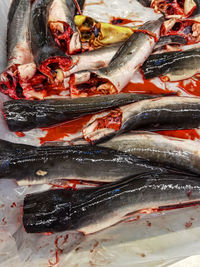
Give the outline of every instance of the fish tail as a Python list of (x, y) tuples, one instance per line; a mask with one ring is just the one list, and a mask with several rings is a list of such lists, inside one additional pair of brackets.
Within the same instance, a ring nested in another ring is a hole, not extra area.
[(70, 214), (72, 203), (74, 200), (74, 195), (76, 195), (76, 191), (72, 189), (59, 189), (55, 190), (52, 190), (41, 193), (32, 194), (26, 196), (24, 200), (23, 217), (23, 221), (24, 227), (27, 233), (32, 233), (48, 231), (48, 232), (61, 231), (66, 227), (69, 228), (74, 228), (71, 224), (71, 216)]

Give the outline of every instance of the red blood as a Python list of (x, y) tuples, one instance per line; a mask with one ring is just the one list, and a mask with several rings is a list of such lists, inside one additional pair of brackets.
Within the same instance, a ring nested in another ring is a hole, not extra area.
[(57, 68), (64, 70), (62, 71), (67, 71), (71, 67), (72, 61), (71, 63), (71, 58), (66, 56), (67, 57), (56, 57), (58, 56), (49, 58), (42, 62), (39, 69), (40, 71), (51, 79), (53, 80), (52, 69), (51, 70), (50, 66), (54, 66), (54, 69), (59, 69)]
[(153, 83), (152, 84), (151, 80), (145, 80), (144, 78), (144, 83), (131, 83), (131, 82), (121, 91), (124, 93), (132, 93), (149, 94), (174, 94), (173, 92), (167, 89), (162, 89), (158, 87)]
[(16, 203), (14, 201), (11, 206), (11, 208), (12, 208), (16, 207)]
[(142, 24), (142, 21), (137, 21), (133, 20), (135, 21), (131, 20), (117, 17), (113, 17), (111, 21), (110, 22), (111, 24), (116, 25), (123, 25), (128, 24), (132, 22), (141, 22)]
[(198, 134), (196, 130), (192, 129), (190, 130), (175, 130), (163, 131), (159, 131), (156, 133), (161, 134), (166, 136), (177, 137), (175, 138), (189, 139), (193, 140), (198, 139), (200, 139), (200, 135)]
[(134, 29), (134, 32), (140, 32), (148, 35), (154, 38), (155, 42), (158, 42), (158, 38), (156, 34), (148, 30), (142, 29)]
[(78, 132), (88, 123), (92, 116), (93, 115), (87, 115), (89, 116), (85, 116), (79, 119), (74, 120), (66, 123), (60, 124), (60, 125), (49, 128), (43, 128), (44, 131), (47, 131), (47, 133), (45, 137), (40, 138), (40, 143), (42, 144), (46, 142), (47, 141), (56, 141), (61, 139), (70, 134), (74, 134)]
[(49, 236), (53, 234), (51, 232), (47, 232), (43, 234), (46, 236)]
[(15, 132), (15, 134), (19, 137), (24, 137), (26, 135), (22, 132)]
[(190, 221), (185, 223), (185, 228), (190, 228), (192, 226), (192, 222)]
[(6, 225), (7, 224), (6, 219), (5, 217), (2, 219), (3, 225)]

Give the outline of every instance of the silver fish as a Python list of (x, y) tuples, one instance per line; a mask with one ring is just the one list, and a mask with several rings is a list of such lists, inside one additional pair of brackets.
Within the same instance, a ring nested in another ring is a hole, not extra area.
[(131, 79), (134, 73), (143, 63), (147, 59), (151, 53), (153, 49), (156, 42), (154, 37), (150, 36), (149, 34), (145, 33), (145, 30), (151, 32), (149, 33), (155, 34), (159, 39), (160, 32), (160, 28), (164, 20), (163, 18), (159, 18), (157, 21), (153, 21), (147, 22), (139, 29), (140, 31), (132, 34), (129, 38), (119, 49), (106, 68), (103, 68), (95, 72), (97, 76), (101, 79), (105, 79), (111, 83), (116, 89), (118, 93), (124, 88)]
[(187, 140), (171, 137), (164, 136), (157, 134), (149, 132), (134, 132), (132, 133), (124, 134), (120, 136), (114, 138), (100, 145), (100, 146), (114, 149), (118, 151), (122, 151), (142, 158), (150, 160), (152, 162), (166, 165), (195, 173), (196, 174), (200, 174), (200, 142), (197, 141)]
[[(24, 0), (17, 0), (12, 2), (12, 3), (8, 17), (7, 43), (7, 49), (8, 61), (6, 69), (1, 75), (0, 80), (0, 91), (3, 93), (8, 95), (13, 98), (19, 98), (22, 93), (20, 86), (18, 86), (18, 72), (21, 65), (25, 64), (26, 66), (29, 65), (29, 68), (25, 68), (24, 70), (20, 72), (22, 78), (23, 80), (23, 76), (28, 77), (34, 75), (36, 71), (36, 67), (33, 62), (33, 58), (29, 44), (28, 29), (29, 19), (31, 8), (31, 2)], [(26, 69), (30, 70), (28, 73)]]
[(67, 77), (74, 73), (82, 71), (91, 70), (96, 70), (105, 67), (109, 64), (110, 61), (118, 50), (120, 46), (119, 42), (117, 44), (110, 46), (108, 46), (94, 50), (80, 54), (74, 55), (71, 56), (72, 62), (73, 67), (68, 71), (63, 73), (66, 78)]

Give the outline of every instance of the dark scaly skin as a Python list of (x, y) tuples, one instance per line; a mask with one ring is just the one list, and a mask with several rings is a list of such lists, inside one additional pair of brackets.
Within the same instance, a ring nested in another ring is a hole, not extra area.
[(33, 4), (31, 12), (30, 22), (30, 26), (31, 46), (34, 58), (36, 64), (40, 70), (42, 72), (48, 76), (52, 79), (53, 77), (51, 70), (52, 68), (51, 64), (56, 65), (55, 69), (56, 68), (60, 68), (67, 71), (71, 63), (71, 59), (65, 55), (65, 53), (58, 48), (55, 43), (49, 29), (48, 24), (48, 12), (51, 4), (53, 0), (39, 0), (34, 3)]
[(154, 52), (155, 50), (159, 50), (161, 49), (166, 45), (172, 45), (176, 44), (181, 45), (187, 44), (187, 42), (186, 38), (183, 37), (179, 35), (170, 35), (168, 36), (164, 36), (160, 37), (158, 42), (156, 44), (154, 48)]
[[(100, 119), (96, 119), (95, 117), (91, 119), (87, 126), (83, 130), (83, 134), (85, 139), (90, 142), (94, 144), (99, 143), (116, 135), (121, 134), (130, 130), (140, 130), (149, 129), (160, 130), (175, 129), (173, 130), (182, 129), (192, 129), (200, 127), (200, 98), (170, 96), (154, 99), (144, 100), (121, 107), (120, 109), (122, 113), (122, 119), (119, 130), (107, 127), (107, 126), (100, 128), (96, 127), (97, 123)], [(111, 113), (107, 116), (111, 118), (112, 113)], [(102, 114), (102, 118), (106, 115)]]
[(194, 68), (200, 68), (200, 49), (191, 49), (193, 50), (189, 50), (180, 52), (168, 52), (160, 54), (155, 54), (150, 56), (145, 62), (142, 67), (143, 72), (146, 79), (150, 79), (158, 76), (165, 75), (166, 75), (171, 72), (172, 73), (176, 71), (181, 71), (186, 72), (191, 70)]
[(9, 179), (16, 179), (19, 184), (29, 184), (33, 183), (40, 184), (45, 182), (49, 182), (54, 179), (74, 179), (101, 182), (108, 182), (117, 180), (123, 177), (135, 174), (139, 174), (144, 172), (153, 171), (159, 173), (173, 171), (177, 172), (178, 171), (157, 166), (159, 165), (151, 165), (148, 161), (140, 159), (136, 157), (110, 149), (84, 145), (60, 147), (53, 146), (39, 147), (34, 147), (26, 145), (16, 144), (1, 140), (0, 145), (1, 154), (0, 155), (0, 178)]
[(6, 121), (10, 130), (15, 132), (22, 131), (27, 131), (33, 129), (33, 128), (46, 127), (70, 120), (89, 114), (97, 112), (103, 110), (111, 108), (115, 108), (120, 106), (139, 101), (145, 99), (149, 99), (159, 97), (154, 95), (136, 94), (118, 94), (116, 95), (99, 96), (86, 98), (51, 100), (38, 101), (26, 100), (21, 100), (9, 101), (4, 103), (4, 113)]
[(142, 209), (157, 208), (164, 206), (187, 203), (189, 201), (199, 201), (200, 197), (200, 182), (199, 178), (180, 175), (173, 175), (165, 174), (159, 175), (151, 173), (147, 173), (139, 176), (133, 176), (114, 183), (101, 186), (97, 188), (76, 190), (70, 189), (66, 189), (52, 190), (40, 193), (29, 195), (25, 197), (23, 211), (23, 224), (26, 232), (30, 233), (49, 232), (58, 232), (67, 230), (70, 231), (77, 230), (86, 234), (90, 234), (110, 226), (122, 220), (125, 215), (132, 212), (136, 212)]

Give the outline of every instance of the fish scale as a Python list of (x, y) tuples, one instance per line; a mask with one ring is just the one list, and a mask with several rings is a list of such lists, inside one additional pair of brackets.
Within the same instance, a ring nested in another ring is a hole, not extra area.
[[(163, 206), (174, 205), (178, 205), (194, 201), (199, 201), (200, 197), (200, 178), (181, 175), (147, 173), (141, 175), (128, 177), (117, 182), (101, 186), (97, 188), (73, 190), (69, 189), (52, 190), (40, 193), (29, 195), (25, 197), (23, 209), (23, 223), (26, 232), (30, 233), (49, 232), (72, 231), (79, 231), (85, 234), (90, 234), (101, 230), (111, 226), (121, 221), (127, 214), (139, 211), (143, 209), (159, 208)], [(190, 197), (188, 192), (191, 192)]]

